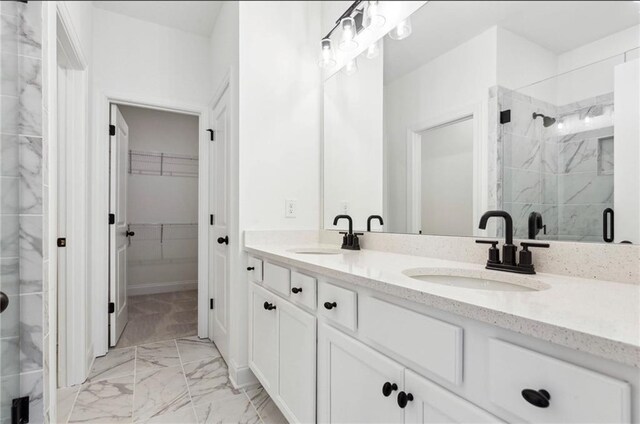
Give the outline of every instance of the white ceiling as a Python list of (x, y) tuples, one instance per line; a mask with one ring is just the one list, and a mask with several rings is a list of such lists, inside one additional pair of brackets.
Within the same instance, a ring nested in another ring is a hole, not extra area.
[(398, 42), (385, 38), (385, 80), (392, 80), (423, 64), (428, 62), (495, 25), (500, 26), (521, 36), (557, 54), (563, 53), (640, 23), (640, 4), (630, 1), (431, 1), (411, 16), (413, 32), (409, 38)]
[(99, 8), (157, 24), (208, 37), (212, 32), (217, 16), (222, 5), (222, 1), (93, 1), (94, 6)]

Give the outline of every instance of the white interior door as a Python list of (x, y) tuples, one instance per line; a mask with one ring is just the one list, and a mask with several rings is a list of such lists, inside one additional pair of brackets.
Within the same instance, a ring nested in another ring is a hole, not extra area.
[(229, 131), (230, 127), (229, 94), (227, 89), (220, 98), (213, 108), (211, 125), (214, 132), (214, 139), (211, 143), (210, 155), (211, 173), (209, 207), (212, 215), (209, 236), (210, 265), (209, 274), (209, 291), (213, 306), (209, 315), (209, 336), (217, 346), (222, 355), (226, 358), (228, 350), (229, 300), (229, 245), (237, 241), (229, 239), (228, 224), (229, 201), (228, 197), (229, 167)]
[(110, 212), (114, 218), (114, 223), (110, 225), (110, 279), (109, 302), (113, 304), (110, 313), (110, 329), (109, 346), (115, 346), (128, 321), (127, 284), (127, 257), (128, 235), (127, 207), (126, 203), (127, 197), (127, 165), (129, 137), (128, 127), (120, 111), (116, 105), (111, 105), (111, 111), (110, 115), (111, 123), (115, 128), (115, 135), (110, 136)]

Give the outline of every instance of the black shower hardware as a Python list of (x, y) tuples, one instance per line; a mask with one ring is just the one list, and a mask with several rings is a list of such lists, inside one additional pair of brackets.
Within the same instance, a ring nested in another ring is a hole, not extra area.
[(542, 230), (544, 235), (546, 233), (546, 225), (543, 224), (543, 220), (542, 215), (538, 212), (534, 211), (529, 214), (528, 223), (528, 239), (535, 239), (538, 233)]
[(504, 218), (505, 224), (505, 242), (503, 246), (503, 260), (501, 263), (499, 252), (497, 248), (498, 241), (488, 240), (476, 240), (476, 243), (491, 244), (488, 255), (488, 259), (485, 268), (494, 270), (526, 274), (535, 274), (531, 253), (528, 249), (532, 247), (549, 248), (550, 244), (534, 243), (522, 243), (523, 250), (521, 251), (519, 257), (520, 261), (519, 265), (516, 261), (517, 246), (513, 245), (513, 221), (510, 215), (506, 211), (498, 210), (488, 211), (482, 215), (479, 225), (479, 229), (486, 229), (488, 219), (492, 217)]
[(550, 117), (540, 113), (533, 113), (532, 116), (534, 120), (539, 117), (543, 117), (543, 126), (545, 127), (549, 127), (553, 125), (556, 121), (556, 119), (552, 117)]
[(333, 224), (335, 227), (340, 219), (347, 219), (349, 225), (348, 232), (340, 232), (343, 236), (343, 240), (341, 248), (347, 250), (360, 250), (360, 246), (358, 236), (363, 235), (363, 233), (353, 233), (353, 222), (352, 218), (348, 215), (337, 215), (334, 219)]
[(614, 241), (614, 210), (611, 208), (606, 208), (603, 212), (603, 238), (604, 242), (610, 243)]
[(383, 218), (379, 215), (372, 215), (367, 218), (367, 232), (371, 232), (371, 221), (375, 219), (379, 221), (380, 225), (383, 226), (384, 224)]

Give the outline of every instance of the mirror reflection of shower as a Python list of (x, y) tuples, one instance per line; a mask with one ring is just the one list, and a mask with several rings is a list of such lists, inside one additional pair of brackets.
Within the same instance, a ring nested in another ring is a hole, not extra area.
[(538, 118), (538, 117), (542, 117), (543, 119), (543, 125), (546, 129), (547, 128), (553, 125), (556, 121), (556, 119), (552, 117), (550, 117), (540, 113), (533, 113), (532, 116), (534, 120)]

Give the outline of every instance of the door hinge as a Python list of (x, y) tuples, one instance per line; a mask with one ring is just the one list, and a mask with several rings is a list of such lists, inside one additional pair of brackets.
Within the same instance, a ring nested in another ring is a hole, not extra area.
[(115, 312), (115, 304), (114, 302), (110, 302), (108, 305), (108, 313), (110, 314)]
[(215, 216), (214, 214), (210, 214), (210, 225), (215, 225)]
[(115, 125), (109, 125), (109, 135), (111, 136), (115, 136), (116, 134), (116, 129)]
[(27, 396), (25, 397), (15, 398), (12, 400), (11, 413), (11, 424), (24, 424), (29, 422), (29, 397)]
[(109, 224), (111, 225), (115, 224), (115, 214), (110, 213), (109, 216)]
[(511, 110), (509, 109), (500, 112), (500, 124), (505, 124), (511, 122)]
[(210, 308), (212, 311), (215, 307), (215, 299), (211, 298), (210, 301)]
[(66, 247), (66, 238), (58, 238), (57, 241), (57, 246), (60, 247)]
[(211, 141), (215, 141), (215, 131), (212, 129), (207, 129), (208, 132), (210, 132), (210, 139)]

